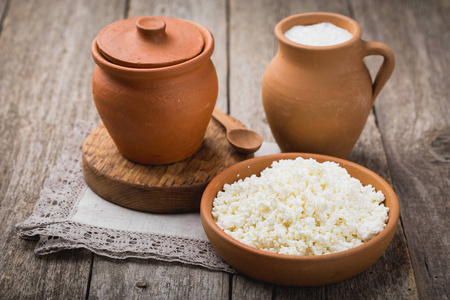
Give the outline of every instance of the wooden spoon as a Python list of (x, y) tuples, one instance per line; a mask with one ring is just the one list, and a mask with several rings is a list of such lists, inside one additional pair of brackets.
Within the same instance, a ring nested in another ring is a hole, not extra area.
[(213, 113), (213, 117), (225, 127), (227, 132), (227, 139), (231, 145), (235, 148), (238, 153), (248, 154), (256, 152), (261, 146), (263, 140), (261, 136), (256, 132), (247, 128), (241, 124), (237, 122), (230, 116), (221, 111), (218, 107), (215, 107)]

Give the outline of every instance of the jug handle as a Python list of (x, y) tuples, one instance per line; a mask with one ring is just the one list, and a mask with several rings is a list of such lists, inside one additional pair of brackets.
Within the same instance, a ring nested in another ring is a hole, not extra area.
[(392, 50), (386, 45), (380, 42), (370, 41), (362, 41), (364, 49), (364, 57), (372, 55), (381, 55), (384, 59), (382, 64), (376, 76), (375, 80), (373, 84), (372, 101), (372, 107), (381, 90), (384, 86), (390, 77), (393, 72), (395, 65), (395, 58)]

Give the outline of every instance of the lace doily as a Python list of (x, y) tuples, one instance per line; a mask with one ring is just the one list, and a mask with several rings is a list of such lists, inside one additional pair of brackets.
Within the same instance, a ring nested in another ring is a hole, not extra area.
[(73, 221), (72, 218), (77, 211), (77, 205), (88, 187), (83, 178), (81, 163), (81, 148), (84, 141), (95, 125), (84, 121), (77, 121), (71, 134), (55, 167), (51, 170), (49, 178), (45, 182), (31, 216), (23, 222), (16, 225), (22, 238), (34, 238), (39, 236), (39, 241), (36, 246), (35, 253), (40, 254), (48, 254), (67, 249), (85, 248), (97, 254), (119, 259), (132, 258), (150, 258), (165, 261), (173, 261), (202, 266), (210, 269), (236, 273), (236, 271), (222, 260), (207, 241), (179, 236), (160, 234), (153, 234), (106, 228)]

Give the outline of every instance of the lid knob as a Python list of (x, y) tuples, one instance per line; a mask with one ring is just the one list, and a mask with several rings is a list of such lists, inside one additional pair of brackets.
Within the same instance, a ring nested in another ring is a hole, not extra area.
[(166, 23), (161, 18), (155, 17), (140, 17), (136, 22), (136, 26), (138, 31), (140, 35), (147, 39), (156, 40), (160, 39), (166, 36), (165, 30), (166, 26)]

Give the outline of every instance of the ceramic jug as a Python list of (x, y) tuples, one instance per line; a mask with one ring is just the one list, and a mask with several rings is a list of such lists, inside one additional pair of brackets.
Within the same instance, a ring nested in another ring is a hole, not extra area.
[(137, 17), (116, 22), (104, 28), (93, 42), (91, 48), (93, 59), (97, 65), (94, 71), (92, 82), (93, 98), (101, 119), (121, 154), (129, 160), (144, 164), (167, 164), (182, 160), (194, 154), (201, 145), (216, 102), (218, 91), (218, 82), (215, 68), (210, 58), (214, 49), (214, 39), (209, 30), (197, 23), (169, 17)]
[[(276, 25), (275, 32), (279, 47), (278, 52), (269, 65), (263, 77), (262, 92), (263, 103), (267, 119), (274, 137), (283, 152), (303, 152), (324, 154), (344, 158), (348, 156), (360, 136), (372, 107), (377, 96), (393, 72), (395, 61), (393, 53), (387, 45), (377, 42), (365, 41), (361, 39), (361, 29), (357, 22), (345, 16), (332, 13), (306, 13), (291, 16), (281, 21)], [(299, 44), (289, 40), (284, 36), (285, 32), (295, 25), (310, 25), (322, 22), (328, 22), (349, 31), (353, 36), (350, 40), (340, 44), (329, 46), (308, 46)], [(384, 60), (373, 84), (369, 71), (363, 61), (364, 56), (381, 55)]]

